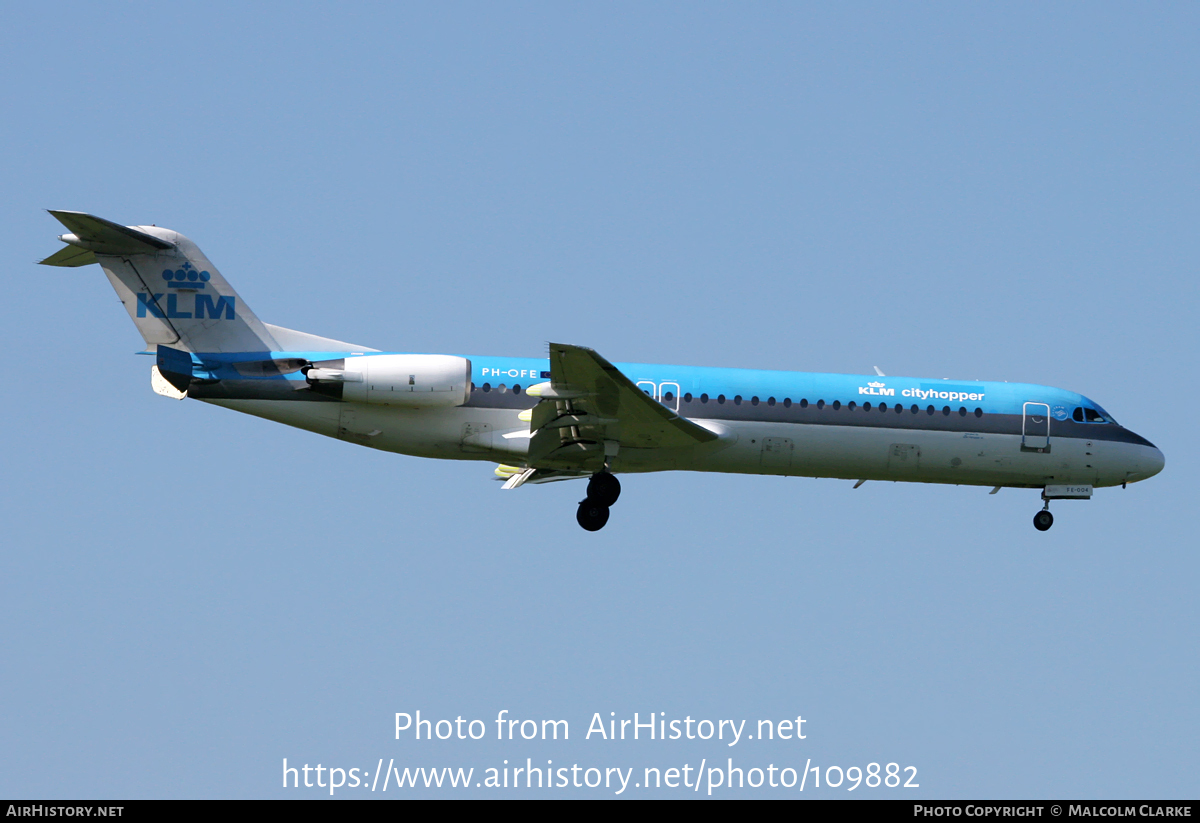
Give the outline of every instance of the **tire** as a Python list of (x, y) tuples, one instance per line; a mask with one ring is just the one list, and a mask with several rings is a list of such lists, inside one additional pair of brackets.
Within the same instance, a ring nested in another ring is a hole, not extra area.
[(588, 531), (597, 531), (604, 527), (609, 518), (610, 511), (608, 506), (601, 505), (590, 499), (586, 499), (579, 504), (577, 512), (577, 521), (581, 527)]
[(620, 496), (621, 489), (619, 480), (609, 472), (605, 471), (594, 474), (589, 481), (587, 489), (587, 497), (596, 503), (605, 507), (612, 507)]
[(1053, 515), (1047, 510), (1043, 510), (1034, 515), (1033, 521), (1035, 528), (1040, 531), (1047, 531), (1053, 524)]

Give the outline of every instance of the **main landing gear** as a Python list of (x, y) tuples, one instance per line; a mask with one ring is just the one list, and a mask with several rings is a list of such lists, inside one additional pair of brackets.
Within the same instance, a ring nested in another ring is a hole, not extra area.
[(621, 491), (618, 479), (606, 470), (594, 474), (588, 483), (587, 496), (579, 505), (577, 512), (577, 521), (582, 528), (589, 531), (599, 531), (609, 520), (610, 508), (618, 499)]

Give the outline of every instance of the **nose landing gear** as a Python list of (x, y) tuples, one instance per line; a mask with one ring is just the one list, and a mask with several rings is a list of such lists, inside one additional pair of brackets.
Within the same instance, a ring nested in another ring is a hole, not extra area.
[(1093, 490), (1092, 485), (1065, 485), (1048, 485), (1044, 487), (1042, 494), (1044, 502), (1043, 510), (1037, 513), (1033, 519), (1034, 527), (1040, 531), (1048, 531), (1053, 524), (1054, 519), (1049, 510), (1049, 500), (1085, 500), (1091, 498)]
[(1040, 531), (1047, 531), (1053, 524), (1053, 517), (1051, 513), (1048, 509), (1048, 502), (1045, 508), (1037, 513), (1033, 519), (1033, 523), (1036, 529)]
[(593, 475), (588, 484), (587, 496), (579, 505), (577, 512), (577, 521), (582, 528), (589, 531), (599, 531), (609, 520), (610, 508), (618, 499), (621, 491), (619, 482), (616, 477), (607, 471), (601, 471)]

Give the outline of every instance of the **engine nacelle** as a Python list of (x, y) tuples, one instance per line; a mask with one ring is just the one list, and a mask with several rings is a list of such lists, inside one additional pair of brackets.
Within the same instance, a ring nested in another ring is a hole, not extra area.
[(456, 356), (415, 354), (409, 355), (384, 354), (347, 357), (344, 362), (344, 371), (342, 376), (344, 400), (364, 403), (415, 408), (435, 408), (460, 406), (468, 401), (471, 389), (472, 367), (468, 359)]

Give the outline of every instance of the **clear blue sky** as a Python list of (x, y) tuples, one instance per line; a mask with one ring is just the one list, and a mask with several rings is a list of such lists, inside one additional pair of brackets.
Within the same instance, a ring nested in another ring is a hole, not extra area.
[[(0, 46), (0, 241), (6, 277), (0, 628), (0, 797), (280, 797), (282, 763), (350, 767), (524, 765), (664, 768), (734, 757), (736, 767), (916, 765), (920, 790), (859, 789), (848, 797), (1195, 797), (1199, 762), (1195, 505), (1198, 121), (1200, 13), (1194, 4), (119, 4), (22, 4), (7, 7)], [(611, 360), (1024, 381), (1082, 391), (1164, 450), (1167, 469), (1152, 481), (1056, 507), (1053, 531), (1034, 531), (1037, 492), (802, 479), (683, 474), (630, 477), (607, 529), (587, 535), (574, 523), (574, 482), (501, 492), (488, 463), (438, 462), (380, 453), (151, 391), (140, 340), (99, 269), (36, 268), (62, 231), (44, 207), (176, 228), (197, 242), (265, 321), (387, 349), (537, 356), (549, 340), (591, 345)], [(804, 716), (805, 741), (583, 741), (593, 712), (743, 720)], [(426, 718), (567, 718), (570, 743), (393, 740), (393, 713), (420, 710)], [(610, 796), (611, 790), (570, 788), (551, 795)]]

